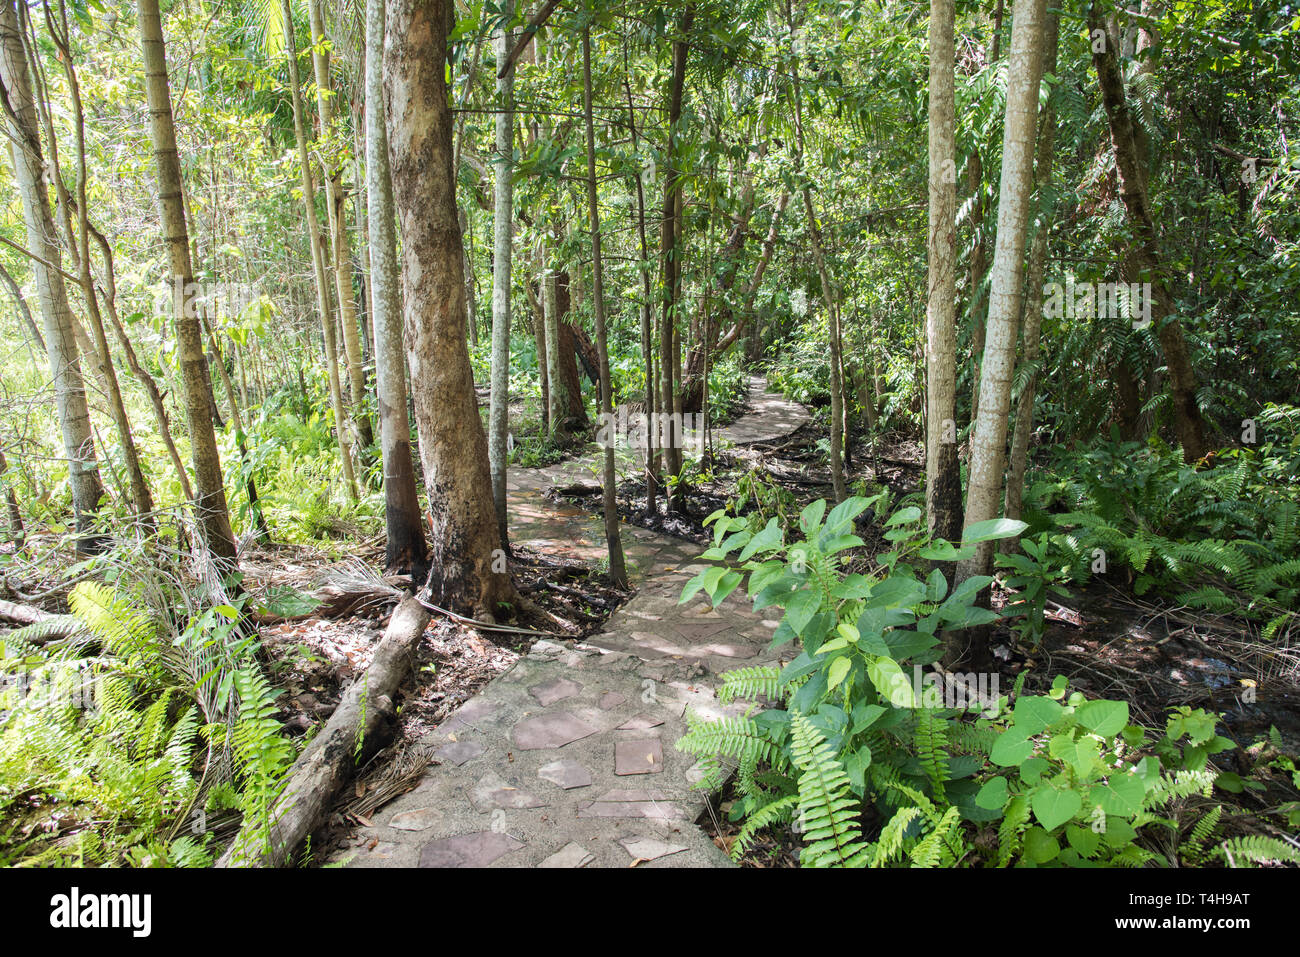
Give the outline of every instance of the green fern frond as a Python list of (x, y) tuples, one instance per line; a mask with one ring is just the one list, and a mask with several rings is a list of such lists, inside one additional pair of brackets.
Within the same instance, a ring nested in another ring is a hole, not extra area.
[(858, 818), (859, 804), (852, 794), (847, 773), (819, 732), (803, 714), (792, 711), (791, 718), (793, 762), (799, 770), (799, 815), (805, 846), (801, 854), (801, 863), (813, 867), (830, 866), (852, 867), (865, 866), (867, 847), (862, 840)]
[(780, 668), (764, 666), (757, 666), (730, 670), (721, 675), (722, 683), (717, 692), (720, 702), (728, 705), (738, 699), (755, 701), (761, 698), (781, 700), (783, 690), (780, 683)]
[(1252, 835), (1227, 840), (1216, 849), (1214, 856), (1222, 857), (1230, 867), (1236, 867), (1266, 864), (1287, 864), (1300, 865), (1300, 848), (1279, 839), (1258, 835)]

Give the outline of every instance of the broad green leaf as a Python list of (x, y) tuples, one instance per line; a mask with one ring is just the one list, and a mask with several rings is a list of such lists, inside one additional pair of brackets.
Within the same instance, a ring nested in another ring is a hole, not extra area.
[(1077, 708), (1075, 716), (1079, 724), (1102, 737), (1112, 737), (1117, 734), (1128, 724), (1129, 708), (1127, 702), (1108, 700), (1089, 701)]
[(1062, 824), (1073, 819), (1082, 807), (1082, 800), (1078, 792), (1065, 788), (1057, 788), (1043, 783), (1032, 795), (1031, 806), (1035, 816), (1045, 829), (1050, 831)]
[(783, 532), (776, 518), (771, 518), (763, 529), (753, 536), (737, 558), (741, 561), (746, 561), (759, 551), (767, 551), (780, 546), (783, 542)]
[(1010, 538), (1020, 534), (1028, 527), (1026, 523), (1016, 520), (1004, 518), (997, 518), (972, 524), (964, 530), (962, 538), (963, 544), (968, 545), (986, 541)]
[(921, 509), (914, 506), (910, 506), (896, 512), (884, 523), (885, 527), (891, 527), (913, 522), (922, 516)]
[(1030, 758), (1033, 753), (1033, 745), (1027, 736), (1014, 727), (1004, 732), (995, 740), (990, 752), (990, 760), (995, 764), (1006, 767), (1015, 767)]
[(827, 685), (828, 690), (834, 690), (844, 679), (847, 675), (853, 662), (846, 656), (840, 656), (832, 661), (829, 667)]
[(796, 634), (803, 634), (804, 630), (820, 606), (820, 596), (814, 591), (805, 589), (794, 595), (787, 604), (785, 619)]
[(985, 782), (978, 793), (975, 799), (977, 805), (988, 810), (999, 810), (1005, 805), (1008, 795), (1007, 781), (1004, 777), (996, 776)]
[(823, 498), (811, 503), (802, 510), (799, 521), (801, 528), (807, 536), (811, 536), (818, 528), (825, 513), (827, 504)]

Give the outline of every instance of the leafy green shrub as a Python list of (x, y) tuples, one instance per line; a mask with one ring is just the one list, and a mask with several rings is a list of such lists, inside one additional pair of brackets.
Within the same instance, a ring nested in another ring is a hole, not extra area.
[[(920, 510), (910, 506), (887, 518), (885, 537), (895, 548), (881, 557), (879, 575), (840, 574), (845, 550), (864, 544), (852, 530), (856, 516), (887, 498), (883, 493), (872, 498), (852, 497), (826, 513), (825, 501), (813, 502), (798, 517), (802, 538), (788, 542), (776, 517), (755, 532), (745, 519), (713, 513), (714, 545), (702, 557), (722, 561), (736, 553), (741, 571), (718, 564), (695, 575), (682, 592), (684, 602), (703, 589), (716, 605), (745, 581), (756, 611), (773, 606), (785, 609), (772, 646), (798, 641), (803, 651), (784, 668), (750, 668), (728, 673), (719, 695), (724, 702), (762, 696), (781, 703), (755, 715), (708, 722), (690, 718), (690, 731), (676, 746), (699, 756), (706, 771), (703, 786), (718, 786), (722, 773), (721, 756), (737, 762), (740, 793), (736, 812), (747, 819), (733, 852), (741, 853), (760, 827), (797, 818), (806, 835), (805, 864), (887, 864), (902, 856), (921, 864), (953, 863), (964, 855), (956, 829), (959, 817), (991, 817), (974, 805), (982, 726), (970, 727), (954, 720), (960, 710), (935, 708), (905, 675), (903, 664), (925, 665), (938, 659), (938, 630), (989, 622), (998, 616), (972, 604), (989, 577), (971, 578), (950, 593), (940, 571), (918, 580), (910, 560), (953, 560), (972, 554), (974, 542), (1014, 535), (1023, 524), (998, 520), (971, 527), (965, 550), (926, 535)], [(891, 818), (875, 843), (864, 843), (857, 821), (866, 805)], [(974, 698), (963, 705), (990, 707)]]
[[(925, 534), (920, 508), (906, 506), (885, 519), (885, 538), (893, 545), (872, 575), (843, 572), (844, 552), (863, 543), (853, 530), (855, 517), (889, 498), (884, 492), (870, 498), (852, 497), (829, 512), (821, 500), (802, 510), (797, 535), (789, 540), (775, 516), (759, 529), (743, 519), (714, 512), (714, 545), (701, 557), (717, 562), (686, 583), (682, 602), (704, 590), (716, 606), (745, 583), (755, 609), (783, 609), (771, 648), (797, 641), (801, 650), (785, 667), (749, 666), (724, 674), (718, 700), (754, 704), (745, 714), (707, 720), (691, 715), (678, 748), (698, 756), (703, 788), (719, 788), (729, 768), (737, 773), (733, 818), (743, 822), (731, 850), (739, 858), (764, 828), (791, 825), (802, 837), (804, 866), (954, 866), (1137, 865), (1149, 862), (1204, 862), (1221, 810), (1201, 812), (1214, 785), (1240, 790), (1235, 775), (1217, 775), (1207, 761), (1233, 743), (1215, 734), (1215, 716), (1185, 708), (1172, 712), (1163, 736), (1152, 743), (1144, 730), (1129, 724), (1126, 702), (1087, 700), (1058, 679), (1046, 696), (1020, 696), (1010, 713), (996, 683), (941, 671), (920, 681), (920, 666), (937, 661), (940, 632), (990, 622), (998, 616), (973, 604), (989, 577), (970, 578), (951, 590), (938, 568), (922, 579), (912, 567), (920, 561), (956, 561), (973, 554), (975, 543), (1017, 535), (1024, 523), (999, 519), (971, 526), (961, 548)], [(1160, 834), (1179, 836), (1188, 836), (1167, 858), (1159, 856)], [(975, 841), (975, 829), (996, 823), (996, 847)]]

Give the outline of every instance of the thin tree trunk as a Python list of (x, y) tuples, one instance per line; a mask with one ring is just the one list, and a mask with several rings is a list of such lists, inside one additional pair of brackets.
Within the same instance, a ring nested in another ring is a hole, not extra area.
[[(513, 163), (514, 121), (513, 100), (514, 68), (512, 64), (504, 75), (497, 78), (497, 106), (495, 140), (492, 287), (492, 326), (488, 446), (492, 490), (501, 544), (503, 548), (509, 549), (506, 496), (511, 307), (511, 281), (513, 230)], [(497, 57), (502, 63), (513, 44), (515, 33), (507, 26), (514, 13), (514, 0), (506, 0), (502, 5), (503, 25), (496, 38)]]
[[(972, 326), (972, 396), (970, 416), (973, 424), (978, 411), (982, 361), (986, 335), (986, 298), (984, 292), (984, 283), (988, 273), (989, 264), (987, 254), (985, 223), (987, 204), (983, 189), (983, 169), (980, 154), (977, 148), (970, 154), (967, 173), (967, 183), (973, 199), (972, 220), (973, 247), (969, 258), (968, 283), (970, 294), (970, 315)], [(992, 35), (988, 63), (994, 70), (1000, 57), (1001, 34), (1005, 5), (1004, 0), (997, 0), (992, 23)]]
[(931, 535), (953, 541), (959, 539), (962, 526), (962, 506), (955, 423), (956, 355), (956, 246), (955, 107), (954, 79), (955, 45), (954, 31), (955, 15), (953, 0), (931, 0), (929, 31), (929, 183), (928, 294), (926, 316), (927, 369), (926, 450), (926, 496), (928, 525)]
[(734, 344), (753, 320), (754, 303), (763, 278), (772, 258), (779, 233), (779, 224), (789, 202), (790, 196), (789, 191), (782, 191), (773, 210), (771, 223), (763, 244), (761, 252), (745, 292), (740, 316), (728, 331), (724, 333), (717, 343), (714, 351), (715, 358), (719, 357)]
[[(837, 502), (843, 502), (848, 495), (844, 475), (843, 446), (844, 422), (844, 400), (841, 373), (841, 351), (838, 300), (825, 258), (810, 187), (806, 182), (802, 189), (803, 201), (813, 256), (819, 275), (828, 317), (828, 335), (830, 346), (829, 376), (831, 399), (830, 458), (833, 492)], [(796, 167), (803, 174), (804, 139), (799, 71), (797, 61), (792, 78), (794, 101), (794, 119), (797, 148)]]
[[(35, 322), (21, 289), (10, 273), (0, 263), (0, 278), (9, 290), (17, 305), (24, 325), (31, 336), (34, 344), (39, 347), (39, 353), (44, 354), (48, 352), (45, 340)], [(36, 358), (37, 352), (32, 356)]]
[(286, 46), (296, 140), (299, 158), (304, 208), (311, 248), (318, 309), (320, 315), (331, 404), (334, 416), (343, 474), (350, 499), (355, 502), (359, 496), (352, 459), (348, 420), (342, 397), (336, 338), (330, 302), (330, 292), (315, 205), (315, 191), (306, 134), (305, 108), (302, 100), (295, 39), (290, 0), (281, 0), (286, 36)]
[(433, 601), (447, 608), (488, 619), (501, 612), (500, 604), (520, 601), (501, 551), (499, 527), (495, 520), (486, 439), (480, 418), (464, 332), (465, 296), (462, 250), (452, 167), (453, 128), (445, 77), (447, 40), (454, 16), (451, 0), (387, 0), (387, 37), (384, 52), (384, 88), (395, 203), (400, 221), (405, 320), (412, 386), (429, 502), (432, 556), (429, 589)]
[(106, 541), (92, 530), (99, 504), (105, 493), (99, 472), (75, 333), (60, 263), (60, 254), (43, 178), (43, 160), (32, 93), (14, 0), (0, 0), (0, 71), (13, 115), (7, 118), (11, 160), (16, 184), (21, 196), (28, 245), (39, 258), (33, 266), (69, 476), (78, 535), (77, 550), (86, 554), (101, 551)]
[[(1182, 326), (1175, 312), (1159, 248), (1158, 236), (1151, 212), (1145, 171), (1138, 150), (1133, 120), (1128, 106), (1112, 35), (1106, 32), (1104, 43), (1094, 44), (1092, 57), (1098, 76), (1114, 149), (1119, 190), (1133, 228), (1135, 242), (1129, 257), (1140, 281), (1150, 282), (1152, 291), (1152, 320), (1165, 357), (1173, 400), (1173, 427), (1183, 450), (1184, 460), (1191, 464), (1207, 454), (1206, 427), (1196, 399), (1196, 380)], [(1093, 1), (1089, 15), (1089, 32), (1106, 29), (1097, 4)]]
[(135, 443), (117, 375), (113, 362), (91, 270), (88, 213), (88, 169), (86, 160), (84, 113), (77, 75), (67, 35), (66, 7), (59, 7), (63, 13), (61, 31), (54, 22), (52, 11), (46, 6), (48, 32), (58, 48), (63, 62), (71, 100), (76, 150), (77, 224), (77, 256), (81, 285), (103, 376), (110, 411), (122, 450), (137, 524), (146, 537), (156, 530), (153, 499)]
[(103, 235), (90, 223), (90, 231), (100, 249), (104, 264), (105, 305), (117, 340), (127, 361), (128, 367), (144, 388), (153, 409), (156, 424), (187, 503), (193, 502), (194, 494), (187, 471), (178, 451), (171, 431), (169, 418), (161, 391), (153, 377), (141, 364), (116, 309), (116, 276), (111, 246)]
[(410, 443), (410, 426), (407, 407), (400, 276), (397, 263), (394, 206), (384, 102), (382, 59), (385, 29), (385, 0), (366, 0), (366, 44), (368, 52), (365, 76), (366, 118), (366, 170), (369, 213), (370, 282), (374, 320), (376, 374), (384, 474), (385, 512), (387, 533), (386, 564), (387, 571), (410, 571), (418, 582), (428, 573), (428, 558)]
[[(613, 401), (604, 310), (602, 260), (592, 99), (590, 26), (583, 29), (582, 39), (587, 168), (587, 196), (593, 259), (593, 307), (600, 372), (600, 387), (603, 418), (607, 425), (613, 422)], [(628, 585), (621, 539), (616, 497), (615, 447), (616, 439), (609, 428), (609, 439), (604, 444), (602, 485), (604, 526), (609, 558), (610, 576), (617, 587), (624, 588)]]
[(472, 233), (469, 228), (468, 212), (461, 206), (458, 210), (458, 220), (462, 235), (466, 296), (466, 313), (467, 332), (473, 345), (478, 346), (478, 336), (476, 286), (472, 260)]
[[(640, 312), (640, 327), (645, 376), (645, 412), (647, 425), (645, 443), (646, 513), (652, 515), (657, 513), (657, 499), (661, 481), (659, 471), (660, 454), (656, 442), (651, 439), (651, 423), (658, 421), (655, 416), (657, 403), (653, 340), (652, 286), (646, 224), (644, 169), (639, 167), (634, 175), (637, 203), (635, 224), (639, 243), (640, 259), (639, 270), (642, 280), (642, 298)], [(623, 36), (622, 47), (624, 66), (624, 87), (628, 110), (627, 115), (633, 150), (639, 161), (640, 141), (629, 77), (630, 73), (627, 40)]]
[[(1029, 210), (1032, 194), (1038, 93), (1041, 80), (1045, 0), (1014, 0), (996, 243), (991, 276), (988, 328), (980, 388), (980, 404), (972, 443), (964, 527), (995, 518), (1002, 500), (1010, 395), (1016, 348), (1016, 331), (1023, 298), (1024, 258)], [(959, 565), (958, 579), (988, 574), (992, 567), (993, 542), (979, 543), (975, 557)], [(987, 657), (982, 648), (975, 648), (977, 659)]]
[[(362, 450), (373, 444), (373, 434), (370, 422), (364, 411), (365, 377), (359, 338), (355, 296), (352, 285), (350, 240), (346, 226), (345, 201), (342, 185), (342, 164), (333, 160), (322, 149), (321, 158), (331, 238), (332, 260), (343, 343), (350, 386), (351, 416)], [(312, 57), (317, 93), (317, 106), (322, 140), (328, 141), (334, 126), (334, 111), (331, 93), (329, 52), (322, 46), (326, 40), (320, 0), (307, 0), (312, 40)]]
[(226, 393), (231, 413), (231, 419), (236, 431), (236, 444), (250, 511), (253, 516), (257, 532), (256, 541), (266, 543), (270, 541), (270, 532), (260, 502), (255, 479), (249, 466), (249, 458), (242, 415), (229, 372), (212, 323), (204, 321), (213, 357), (213, 362), (219, 370), (219, 375)]
[[(680, 207), (681, 173), (677, 168), (679, 132), (689, 44), (687, 37), (694, 20), (695, 10), (693, 4), (683, 10), (677, 26), (678, 36), (673, 40), (668, 106), (668, 142), (661, 232), (662, 278), (660, 329), (660, 412), (677, 412), (681, 397), (677, 393), (674, 374), (677, 363), (674, 353), (679, 344), (675, 332), (681, 283), (681, 274), (677, 241), (681, 230), (677, 212)], [(664, 430), (662, 457), (667, 478), (666, 508), (668, 512), (677, 512), (682, 504), (679, 484), (673, 480), (681, 476), (683, 460), (677, 426)]]
[[(1049, 99), (1040, 109), (1035, 174), (1035, 182), (1041, 213), (1030, 249), (1026, 286), (1027, 296), (1024, 313), (1022, 363), (1030, 372), (1018, 400), (1008, 469), (1004, 509), (1006, 517), (1019, 520), (1022, 514), (1024, 478), (1026, 469), (1029, 440), (1032, 431), (1034, 403), (1039, 374), (1032, 369), (1040, 354), (1044, 272), (1053, 211), (1050, 195), (1054, 154), (1055, 116), (1053, 100)], [(1056, 67), (1060, 13), (1054, 10), (1048, 13), (1045, 37), (1045, 73), (1054, 75)]]
[(158, 0), (141, 0), (139, 7), (139, 26), (143, 48), (152, 142), (158, 177), (160, 211), (167, 244), (174, 295), (175, 324), (183, 379), (197, 494), (194, 506), (203, 541), (222, 580), (237, 569), (236, 547), (231, 527), (215, 434), (208, 411), (210, 390), (199, 322), (190, 295), (193, 279), (182, 196), (181, 170), (176, 146), (163, 36)]

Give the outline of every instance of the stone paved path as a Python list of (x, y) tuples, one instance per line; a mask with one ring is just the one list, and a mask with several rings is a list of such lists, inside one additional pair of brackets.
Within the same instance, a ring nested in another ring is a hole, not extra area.
[[(678, 606), (682, 584), (698, 570), (699, 545), (624, 525), (624, 548), (638, 593), (607, 621), (603, 631), (581, 643), (539, 641), (527, 655), (469, 700), (424, 740), (442, 763), (431, 766), (420, 785), (379, 811), (374, 826), (357, 829), (355, 842), (334, 855), (352, 867), (459, 866), (563, 867), (624, 866), (729, 866), (727, 858), (693, 822), (704, 809), (704, 795), (690, 787), (699, 776), (691, 758), (673, 747), (685, 729), (684, 712), (720, 713), (713, 691), (719, 672), (772, 659), (766, 649), (776, 624), (752, 612), (740, 589), (714, 610), (705, 599)], [(543, 500), (546, 488), (578, 481), (596, 482), (594, 460), (578, 460), (543, 469), (509, 470), (510, 520), (514, 540), (556, 554), (587, 559), (606, 555), (598, 515)], [(809, 420), (805, 410), (769, 392), (760, 378), (750, 380), (751, 413), (715, 433), (718, 439), (739, 444), (779, 438)]]

